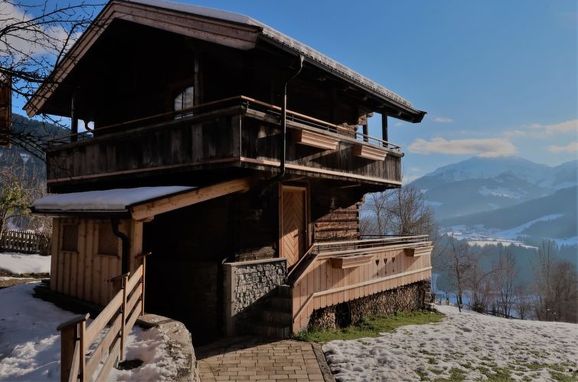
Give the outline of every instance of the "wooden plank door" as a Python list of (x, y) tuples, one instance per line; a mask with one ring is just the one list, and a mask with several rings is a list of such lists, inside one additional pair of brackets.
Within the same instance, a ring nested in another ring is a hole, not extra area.
[(304, 254), (307, 243), (307, 193), (306, 188), (290, 186), (282, 186), (281, 191), (281, 197), (280, 220), (281, 224), (280, 241), (281, 256), (286, 258), (288, 267), (293, 266), (300, 258)]

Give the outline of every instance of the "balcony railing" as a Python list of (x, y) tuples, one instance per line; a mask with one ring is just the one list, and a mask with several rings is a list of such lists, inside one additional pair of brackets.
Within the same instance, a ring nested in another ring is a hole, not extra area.
[[(280, 166), (282, 135), (280, 120), (281, 108), (242, 96), (204, 104), (176, 113), (167, 113), (105, 127), (101, 127), (91, 132), (85, 132), (51, 141), (47, 149), (48, 181), (52, 184), (76, 180), (106, 177), (167, 170), (195, 170), (227, 165), (273, 171)], [(286, 167), (288, 171), (314, 173), (323, 177), (345, 177), (377, 183), (388, 183), (399, 184), (401, 180), (401, 152), (400, 147), (380, 139), (368, 136), (349, 128), (333, 124), (295, 112), (287, 111), (287, 124), (289, 129)]]

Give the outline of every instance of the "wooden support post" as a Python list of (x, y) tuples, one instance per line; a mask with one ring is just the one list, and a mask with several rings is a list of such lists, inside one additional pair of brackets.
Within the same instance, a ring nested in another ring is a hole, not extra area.
[(123, 297), (121, 309), (121, 331), (120, 336), (121, 334), (120, 341), (120, 361), (124, 361), (125, 347), (127, 334), (126, 331), (126, 320), (128, 315), (127, 308), (127, 284), (129, 276), (127, 273), (122, 276), (122, 297)]
[[(78, 369), (72, 372), (72, 368), (74, 361), (74, 353), (77, 342), (80, 341), (80, 336), (84, 334), (84, 329), (79, 329), (79, 325), (85, 328), (86, 319), (90, 316), (87, 314), (74, 317), (70, 320), (63, 323), (56, 328), (60, 331), (61, 343), (61, 381), (69, 381), (71, 372), (77, 373)], [(79, 369), (84, 363), (84, 353), (80, 350), (81, 363), (79, 365)]]
[(71, 113), (70, 111), (71, 119), (71, 142), (77, 142), (78, 138), (78, 119), (76, 107), (76, 93), (74, 90), (71, 100)]
[(368, 136), (369, 134), (368, 129), (368, 125), (367, 121), (362, 125), (363, 131), (363, 140), (364, 142), (368, 142)]
[(386, 142), (384, 142), (384, 147), (387, 147), (388, 135), (388, 119), (387, 114), (383, 113), (382, 114), (382, 140)]

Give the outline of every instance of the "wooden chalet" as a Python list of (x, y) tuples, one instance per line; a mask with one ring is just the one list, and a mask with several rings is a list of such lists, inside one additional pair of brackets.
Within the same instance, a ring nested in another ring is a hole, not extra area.
[[(365, 194), (401, 186), (402, 149), (388, 141), (388, 121), (392, 118), (417, 123), (426, 115), (403, 98), (311, 48), (249, 17), (193, 6), (147, 0), (111, 0), (58, 65), (25, 108), (29, 115), (44, 113), (71, 118), (72, 136), (52, 142), (46, 153), (49, 196), (34, 203), (34, 212), (55, 216), (52, 249), (51, 288), (59, 292), (105, 306), (115, 293), (113, 277), (137, 269), (146, 253), (146, 310), (186, 322), (197, 342), (246, 331), (283, 336), (306, 329), (314, 312), (407, 285), (429, 280), (431, 245), (426, 236), (362, 238), (359, 229), (359, 206)], [(374, 112), (382, 115), (382, 138), (368, 136), (367, 119)], [(78, 133), (80, 119), (89, 129)]]

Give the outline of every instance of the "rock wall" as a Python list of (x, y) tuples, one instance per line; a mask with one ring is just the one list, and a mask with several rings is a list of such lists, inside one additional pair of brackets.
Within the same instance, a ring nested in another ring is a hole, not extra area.
[(415, 283), (369, 296), (314, 311), (309, 322), (309, 329), (331, 329), (343, 327), (358, 323), (364, 316), (371, 315), (389, 315), (399, 312), (413, 311), (426, 308), (426, 304), (430, 302), (430, 281), (421, 281)]
[(287, 266), (286, 259), (282, 258), (230, 263), (224, 263), (225, 291), (225, 326), (227, 335), (232, 335), (236, 333), (237, 323), (240, 319), (249, 315), (252, 309), (256, 307), (262, 299), (268, 295), (280, 285), (284, 283), (287, 272)]

